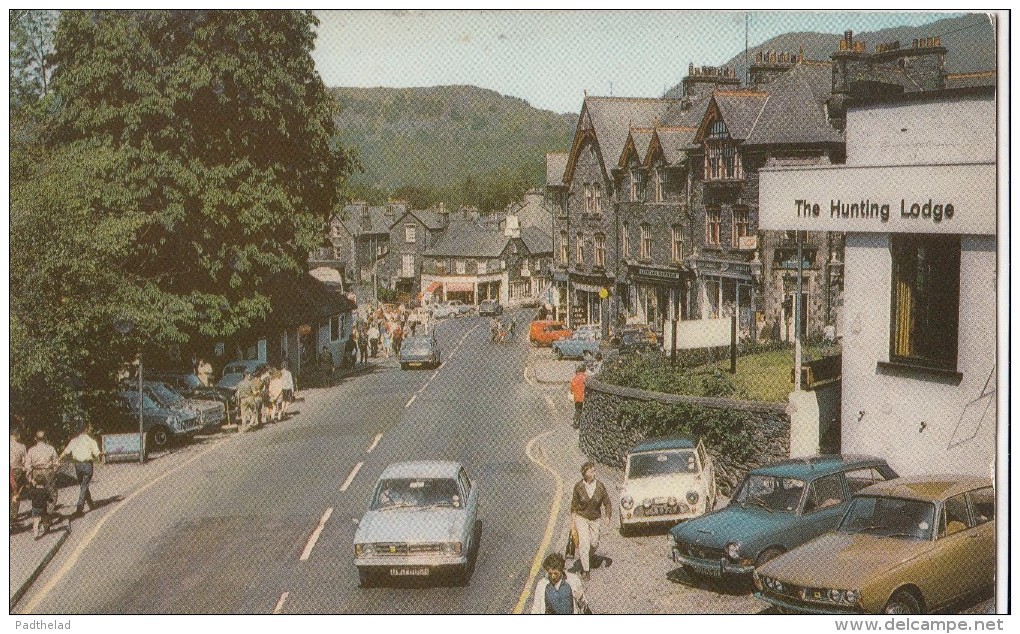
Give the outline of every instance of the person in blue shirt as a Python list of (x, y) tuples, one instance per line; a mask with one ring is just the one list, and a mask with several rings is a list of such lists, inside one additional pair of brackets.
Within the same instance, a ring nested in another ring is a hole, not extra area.
[(548, 555), (543, 562), (543, 566), (546, 576), (540, 579), (536, 586), (531, 614), (591, 614), (584, 596), (582, 581), (577, 575), (565, 571), (565, 559), (562, 554), (555, 552)]

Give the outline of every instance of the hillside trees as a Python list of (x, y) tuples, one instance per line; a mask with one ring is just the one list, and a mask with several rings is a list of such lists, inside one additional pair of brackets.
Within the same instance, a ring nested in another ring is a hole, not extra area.
[[(109, 384), (113, 369), (128, 349), (188, 342), (196, 337), (230, 337), (266, 315), (270, 308), (263, 282), (276, 271), (298, 270), (321, 238), (322, 225), (338, 206), (338, 193), (353, 163), (336, 139), (336, 103), (322, 85), (310, 55), (317, 20), (309, 11), (69, 11), (61, 14), (54, 39), (52, 90), (56, 106), (23, 127), (12, 118), (11, 253), (12, 392), (52, 391), (65, 406), (82, 393)], [(134, 326), (126, 337), (113, 331), (115, 320), (129, 320)]]

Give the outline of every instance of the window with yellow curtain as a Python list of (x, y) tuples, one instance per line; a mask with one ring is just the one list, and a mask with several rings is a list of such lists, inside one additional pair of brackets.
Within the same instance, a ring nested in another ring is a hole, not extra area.
[(892, 315), (890, 353), (890, 361), (956, 371), (959, 327), (960, 236), (902, 234), (892, 236)]

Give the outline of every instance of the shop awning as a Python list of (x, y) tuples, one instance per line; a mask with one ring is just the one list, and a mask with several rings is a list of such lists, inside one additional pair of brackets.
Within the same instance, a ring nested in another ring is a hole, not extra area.
[(454, 282), (449, 282), (445, 284), (446, 292), (471, 292), (475, 290), (474, 283)]
[(433, 294), (441, 288), (442, 288), (442, 283), (438, 281), (433, 281), (427, 288), (425, 292), (427, 294)]

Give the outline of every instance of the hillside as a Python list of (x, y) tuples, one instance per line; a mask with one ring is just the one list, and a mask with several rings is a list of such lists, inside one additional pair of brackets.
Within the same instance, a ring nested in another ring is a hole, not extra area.
[[(918, 27), (899, 27), (870, 32), (854, 33), (854, 40), (866, 42), (869, 51), (873, 51), (877, 44), (899, 40), (904, 47), (909, 47), (913, 38), (940, 36), (942, 45), (947, 49), (946, 60), (947, 73), (962, 73), (995, 70), (995, 40), (991, 23), (985, 14), (971, 14), (960, 17), (948, 18)], [(806, 58), (816, 60), (830, 60), (832, 52), (837, 50), (841, 35), (810, 32), (782, 34), (748, 50), (747, 59), (752, 61), (758, 50), (796, 53), (803, 49)], [(734, 67), (738, 77), (746, 77), (745, 53), (741, 51), (723, 65)], [(665, 93), (670, 97), (680, 96), (682, 87), (678, 84)], [(697, 65), (699, 60), (691, 60)]]
[(338, 123), (345, 146), (355, 148), (365, 172), (354, 177), (354, 182), (364, 187), (391, 192), (399, 188), (465, 191), (494, 180), (513, 181), (527, 180), (532, 187), (544, 184), (546, 152), (563, 151), (571, 141), (576, 115), (555, 113), (531, 107), (525, 100), (470, 86), (440, 86), (428, 88), (333, 88), (341, 105)]

